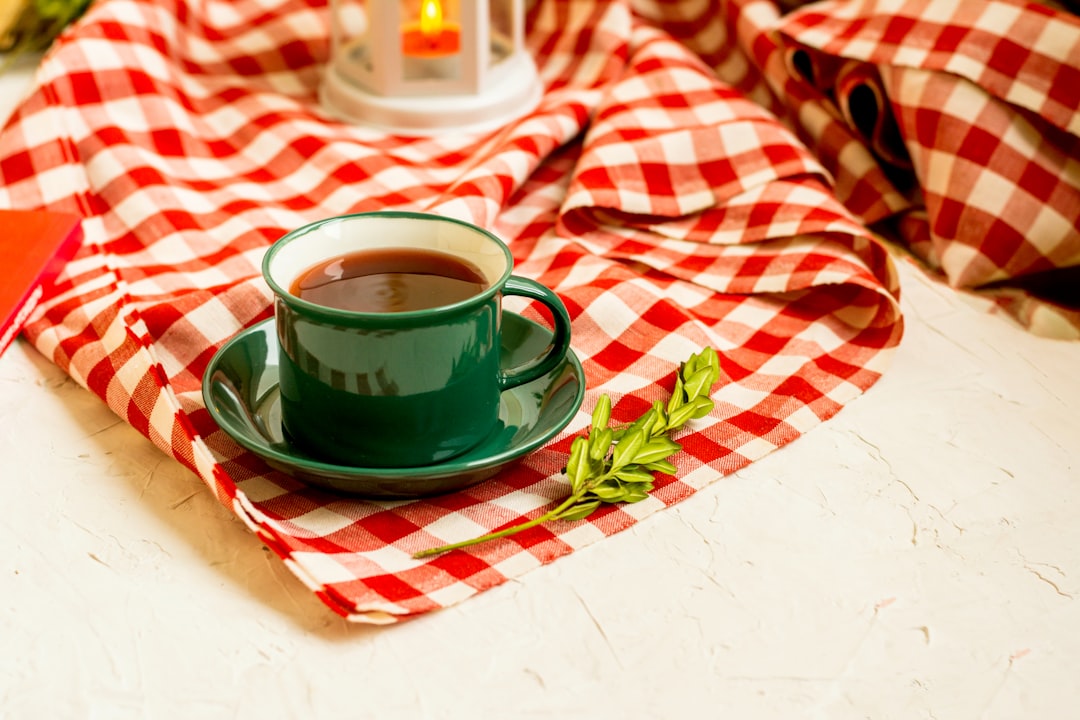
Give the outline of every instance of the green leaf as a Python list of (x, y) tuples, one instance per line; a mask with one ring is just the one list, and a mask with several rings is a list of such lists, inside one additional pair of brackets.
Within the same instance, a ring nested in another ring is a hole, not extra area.
[(656, 421), (656, 417), (655, 408), (650, 407), (650, 409), (627, 427), (625, 435), (628, 436), (635, 433), (642, 432), (647, 436), (651, 433), (652, 428)]
[(616, 478), (622, 482), (647, 484), (651, 486), (654, 480), (652, 474), (647, 470), (639, 466), (629, 466), (616, 473)]
[(66, 24), (84, 11), (89, 4), (89, 0), (34, 0), (34, 9), (42, 19), (46, 19), (60, 21)]
[(667, 405), (667, 412), (669, 416), (671, 413), (685, 402), (684, 391), (684, 386), (681, 375), (678, 375), (676, 379), (676, 383), (671, 396)]
[(588, 460), (589, 441), (584, 437), (579, 436), (572, 442), (570, 456), (567, 464), (566, 473), (571, 486), (572, 493), (577, 494), (583, 487), (590, 470)]
[(627, 436), (616, 445), (613, 454), (612, 463), (612, 467), (616, 469), (626, 465), (633, 461), (635, 456), (639, 449), (645, 444), (645, 440), (647, 436), (645, 430), (640, 429)]
[(627, 487), (623, 502), (630, 503), (639, 502), (649, 497), (648, 491), (652, 489), (651, 483), (648, 488), (642, 487), (641, 484), (635, 484)]
[(691, 355), (690, 357), (682, 367), (681, 371), (682, 377), (689, 377), (703, 370), (708, 369), (713, 377), (713, 383), (720, 377), (721, 372), (718, 355), (714, 349), (710, 347), (706, 347), (699, 353)]
[(580, 520), (585, 518), (592, 514), (601, 504), (601, 500), (590, 500), (572, 506), (558, 515), (557, 519), (568, 521)]
[(649, 428), (648, 433), (651, 436), (656, 436), (666, 432), (667, 418), (666, 406), (664, 402), (660, 400), (656, 400), (653, 404), (652, 409), (654, 416), (653, 421)]
[(707, 395), (715, 378), (710, 368), (706, 367), (695, 372), (686, 379), (685, 386), (685, 390), (688, 398), (696, 398), (703, 395)]
[(605, 393), (600, 396), (594, 409), (592, 415), (591, 423), (593, 431), (607, 428), (610, 419), (611, 407), (611, 401), (609, 396)]
[(695, 409), (692, 416), (695, 419), (699, 419), (708, 415), (716, 405), (710, 397), (697, 397), (693, 402)]
[(643, 468), (651, 472), (661, 472), (670, 475), (674, 475), (677, 471), (676, 466), (667, 460), (661, 460), (643, 465)]
[(609, 428), (605, 427), (598, 433), (591, 437), (590, 444), (590, 451), (589, 456), (591, 460), (596, 461), (603, 460), (607, 455), (613, 441), (614, 432)]
[(672, 454), (681, 450), (681, 445), (667, 436), (660, 436), (650, 440), (641, 447), (636, 453), (634, 457), (634, 462), (638, 464), (645, 464), (666, 458)]
[(669, 417), (668, 424), (668, 429), (673, 430), (681, 428), (688, 420), (692, 418), (696, 407), (693, 403), (684, 405), (679, 408)]
[(719, 379), (721, 372), (718, 353), (711, 347), (705, 347), (700, 355), (706, 360), (708, 365), (712, 370), (717, 379)]
[(622, 501), (626, 493), (625, 488), (616, 480), (607, 480), (591, 488), (589, 493), (605, 503), (613, 503)]

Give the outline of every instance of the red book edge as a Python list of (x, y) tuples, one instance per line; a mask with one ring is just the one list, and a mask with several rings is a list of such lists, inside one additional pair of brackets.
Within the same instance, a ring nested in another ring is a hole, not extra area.
[(83, 235), (80, 217), (74, 214), (50, 211), (0, 210), (0, 288), (0, 356), (7, 349), (64, 266), (81, 246)]

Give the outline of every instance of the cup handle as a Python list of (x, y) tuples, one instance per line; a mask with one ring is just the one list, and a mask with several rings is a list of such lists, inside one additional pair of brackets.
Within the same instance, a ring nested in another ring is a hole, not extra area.
[(517, 366), (503, 370), (499, 377), (500, 389), (505, 390), (534, 380), (550, 372), (563, 360), (570, 346), (571, 326), (570, 318), (565, 306), (556, 293), (542, 284), (527, 278), (512, 275), (507, 281), (502, 290), (502, 294), (526, 297), (539, 301), (548, 307), (553, 316), (553, 335), (550, 343), (542, 354)]

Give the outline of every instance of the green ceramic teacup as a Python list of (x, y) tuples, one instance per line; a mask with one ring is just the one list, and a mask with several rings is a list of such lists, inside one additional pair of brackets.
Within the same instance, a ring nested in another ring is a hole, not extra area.
[[(275, 315), (279, 344), (282, 423), (289, 439), (309, 453), (330, 462), (360, 467), (408, 467), (435, 464), (460, 454), (481, 442), (497, 425), (502, 391), (541, 377), (560, 364), (570, 345), (570, 320), (564, 305), (555, 292), (532, 280), (513, 275), (512, 256), (506, 245), (491, 232), (458, 220), (430, 214), (386, 211), (333, 217), (301, 227), (278, 240), (264, 256), (263, 275), (275, 295)], [(299, 297), (296, 283), (309, 269), (332, 259), (391, 248), (409, 248), (451, 255), (468, 263), (482, 275), (482, 289), (467, 298), (427, 309), (388, 312), (334, 308)], [(540, 355), (514, 368), (500, 367), (501, 296), (516, 295), (538, 300), (550, 309), (554, 325), (551, 345)]]

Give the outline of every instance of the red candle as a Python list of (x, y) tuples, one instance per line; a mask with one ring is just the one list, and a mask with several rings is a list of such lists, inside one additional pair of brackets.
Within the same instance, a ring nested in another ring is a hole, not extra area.
[(404, 55), (415, 57), (439, 57), (456, 54), (460, 51), (460, 29), (456, 24), (443, 21), (442, 10), (439, 0), (423, 0), (419, 21), (407, 24), (402, 29), (402, 51)]

